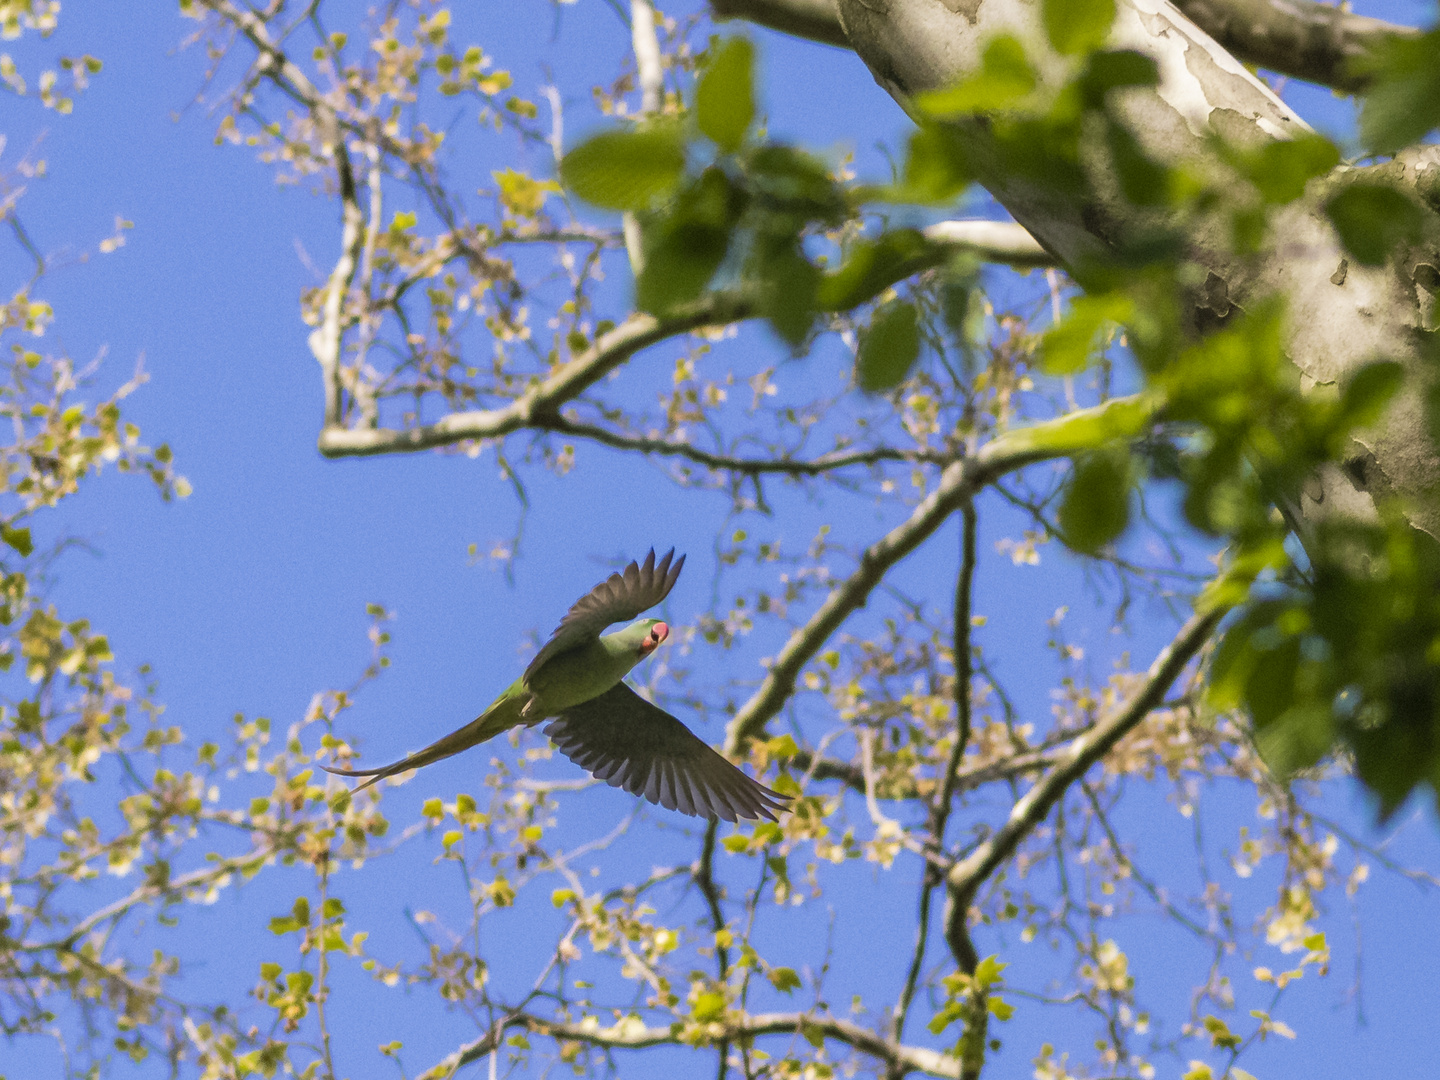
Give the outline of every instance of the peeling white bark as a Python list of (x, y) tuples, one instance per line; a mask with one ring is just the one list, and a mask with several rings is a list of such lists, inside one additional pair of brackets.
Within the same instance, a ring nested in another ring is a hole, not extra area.
[[(1432, 376), (1421, 354), (1419, 333), (1430, 302), (1400, 258), (1381, 268), (1350, 267), (1338, 274), (1344, 251), (1320, 208), (1331, 182), (1323, 181), (1278, 217), (1268, 249), (1247, 258), (1233, 254), (1224, 221), (1202, 222), (1190, 232), (1190, 256), (1207, 274), (1190, 299), (1196, 327), (1209, 326), (1262, 297), (1283, 291), (1290, 303), (1289, 355), (1310, 383), (1334, 384), (1365, 363), (1382, 357), (1400, 360), (1407, 368), (1407, 388), (1374, 431), (1357, 438), (1344, 467), (1330, 470), (1310, 487), (1300, 504), (1307, 517), (1333, 512), (1374, 516), (1373, 494), (1398, 493), (1410, 500), (1412, 523), (1440, 538), (1440, 464), (1426, 427), (1422, 395)], [(1126, 90), (1120, 109), (1149, 154), (1174, 165), (1182, 162), (1236, 184), (1212, 153), (1207, 137), (1212, 131), (1245, 146), (1309, 131), (1303, 120), (1166, 0), (1120, 0), (1113, 44), (1154, 57), (1163, 78), (1157, 90)], [(1061, 85), (1067, 63), (1048, 49), (1039, 4), (1017, 0), (835, 0), (848, 40), (881, 84), (903, 107), (920, 92), (944, 87), (977, 71), (986, 42), (1004, 32), (1021, 40), (1039, 72), (1042, 90)], [(1072, 265), (1115, 246), (1154, 218), (1122, 199), (1103, 153), (1087, 161), (1096, 189), (1080, 200), (1005, 173), (984, 122), (957, 123), (979, 181), (1047, 248)], [(1426, 171), (1440, 166), (1440, 148), (1412, 152), (1401, 180), (1423, 191)]]

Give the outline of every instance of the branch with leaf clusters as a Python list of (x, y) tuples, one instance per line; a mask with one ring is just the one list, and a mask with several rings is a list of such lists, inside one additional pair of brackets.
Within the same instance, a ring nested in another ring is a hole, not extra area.
[(954, 1080), (961, 1076), (959, 1061), (941, 1052), (891, 1041), (851, 1022), (830, 1017), (817, 1017), (799, 1013), (775, 1013), (731, 1016), (689, 1029), (683, 1026), (648, 1026), (633, 1015), (606, 1029), (593, 1021), (557, 1022), (518, 1011), (507, 1015), (484, 1036), (459, 1049), (423, 1073), (417, 1080), (445, 1080), (466, 1065), (479, 1061), (501, 1048), (506, 1030), (518, 1028), (562, 1042), (577, 1042), (610, 1050), (639, 1049), (663, 1045), (690, 1046), (754, 1038), (767, 1035), (798, 1034), (816, 1045), (825, 1039), (839, 1042), (882, 1063), (892, 1076), (913, 1072)]
[(1144, 392), (1005, 433), (945, 469), (938, 485), (915, 509), (905, 521), (863, 551), (856, 570), (840, 583), (805, 624), (795, 630), (774, 662), (764, 682), (728, 723), (724, 751), (735, 756), (748, 741), (761, 737), (767, 724), (781, 709), (793, 693), (801, 672), (850, 614), (863, 606), (890, 568), (912, 552), (966, 502), (1001, 477), (1031, 464), (1071, 455), (1109, 437), (1132, 436), (1158, 418), (1163, 402), (1157, 395)]
[[(710, 293), (661, 317), (637, 312), (595, 340), (594, 344), (503, 407), (452, 413), (431, 424), (405, 429), (346, 426), (337, 384), (328, 374), (326, 418), (317, 446), (328, 457), (363, 456), (422, 451), (473, 440), (500, 438), (523, 429), (551, 431), (643, 453), (682, 457), (708, 468), (755, 474), (766, 472), (806, 475), (883, 461), (939, 460), (939, 456), (892, 450), (838, 452), (807, 461), (782, 457), (742, 458), (707, 452), (683, 442), (630, 435), (563, 417), (560, 410), (642, 350), (657, 343), (707, 327), (732, 324), (757, 317), (761, 311), (752, 290), (743, 287)], [(940, 265), (963, 250), (985, 260), (1022, 268), (1054, 266), (1054, 258), (1018, 224), (978, 220), (941, 222), (925, 230), (926, 247), (873, 285), (876, 293), (908, 277)], [(347, 223), (362, 217), (353, 189), (348, 191), (354, 207), (345, 213), (345, 253), (333, 274), (322, 327), (314, 332), (311, 343), (326, 373), (339, 371), (341, 340), (338, 300), (332, 314), (329, 295), (342, 295), (356, 264), (349, 247), (364, 231)]]
[(1062, 760), (1015, 803), (1005, 824), (948, 872), (947, 881), (960, 920), (981, 884), (1012, 855), (1023, 839), (1043, 821), (1065, 792), (1164, 701), (1168, 688), (1208, 641), (1229, 608), (1218, 605), (1193, 614), (1167, 646), (1157, 656), (1148, 671), (1144, 682), (1115, 713), (1069, 743)]

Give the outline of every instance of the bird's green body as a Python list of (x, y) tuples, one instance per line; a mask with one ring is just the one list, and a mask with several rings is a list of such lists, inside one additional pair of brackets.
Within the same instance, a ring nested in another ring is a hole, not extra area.
[[(529, 678), (528, 689), (533, 699), (526, 718), (533, 720), (558, 715), (573, 706), (592, 699), (607, 691), (622, 680), (649, 652), (641, 647), (661, 620), (648, 618), (639, 620), (614, 633), (604, 635), (581, 647), (558, 654), (549, 659)], [(508, 689), (502, 699), (518, 689), (523, 693), (526, 688), (523, 677)]]
[(524, 676), (514, 681), (476, 720), (396, 764), (397, 773), (437, 762), (519, 726), (532, 725), (600, 696), (614, 687), (654, 648), (641, 649), (660, 620), (643, 618), (616, 632), (602, 636), (576, 648), (550, 657), (527, 680)]
[(605, 627), (638, 614), (663, 600), (677, 579), (685, 557), (672, 563), (673, 551), (657, 563), (652, 549), (643, 567), (634, 562), (578, 600), (521, 676), (472, 722), (389, 766), (359, 770), (321, 766), (339, 775), (367, 777), (354, 791), (454, 755), (514, 728), (556, 718), (545, 730), (562, 752), (600, 779), (682, 813), (734, 821), (741, 817), (774, 819), (785, 798), (750, 779), (693, 735), (680, 721), (632, 692), (623, 678), (669, 636), (668, 624), (655, 618), (638, 619), (615, 633), (600, 634)]

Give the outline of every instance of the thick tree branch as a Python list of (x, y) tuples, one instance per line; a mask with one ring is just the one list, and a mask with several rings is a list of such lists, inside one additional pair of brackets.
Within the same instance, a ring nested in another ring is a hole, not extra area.
[(506, 1030), (520, 1026), (534, 1034), (562, 1041), (578, 1042), (610, 1049), (640, 1049), (662, 1045), (682, 1046), (782, 1034), (803, 1034), (840, 1042), (883, 1063), (891, 1072), (916, 1072), (941, 1078), (960, 1078), (960, 1065), (953, 1057), (933, 1050), (890, 1042), (874, 1032), (845, 1020), (794, 1013), (775, 1013), (732, 1017), (689, 1030), (681, 1026), (648, 1026), (633, 1016), (605, 1029), (594, 1022), (555, 1022), (525, 1013), (512, 1013), (482, 1038), (464, 1046), (421, 1075), (419, 1080), (440, 1080), (451, 1077), (461, 1068), (484, 1058), (499, 1046)]
[(785, 33), (822, 43), (846, 48), (850, 45), (838, 18), (833, 0), (711, 0), (711, 10), (716, 20), (741, 19)]
[(334, 457), (420, 451), (472, 439), (496, 438), (524, 428), (558, 420), (559, 409), (648, 345), (706, 326), (728, 323), (751, 317), (755, 306), (745, 295), (729, 292), (712, 294), (663, 320), (637, 313), (596, 340), (595, 344), (504, 407), (453, 413), (430, 425), (405, 430), (328, 427), (321, 431), (319, 447), (324, 455)]
[(1393, 38), (1418, 34), (1416, 29), (1354, 14), (1342, 7), (1308, 0), (1173, 0), (1177, 7), (1233, 54), (1245, 62), (1289, 76), (1351, 93), (1364, 89), (1370, 81), (1365, 62), (1374, 60), (1382, 47)]
[(748, 741), (759, 736), (791, 695), (802, 670), (849, 615), (866, 603), (868, 596), (892, 566), (912, 552), (940, 526), (950, 514), (994, 480), (1024, 466), (1073, 453), (1077, 448), (1044, 438), (1042, 433), (1058, 425), (1072, 425), (1083, 413), (1099, 415), (1129, 402), (1159, 412), (1160, 400), (1137, 395), (1026, 428), (1010, 431), (987, 444), (974, 455), (948, 466), (938, 486), (915, 509), (909, 518), (864, 551), (856, 572), (839, 584), (811, 618), (791, 635), (762, 684), (728, 724), (724, 751), (736, 755)]
[[(469, 440), (498, 438), (525, 428), (556, 430), (594, 439), (623, 448), (685, 456), (714, 468), (734, 468), (743, 472), (819, 473), (850, 464), (865, 464), (867, 459), (806, 463), (788, 462), (771, 469), (756, 461), (733, 461), (676, 443), (657, 440), (638, 446), (628, 437), (563, 419), (558, 410), (645, 347), (708, 326), (739, 322), (755, 317), (759, 310), (752, 296), (744, 290), (714, 292), (662, 318), (636, 313), (512, 402), (499, 408), (451, 413), (433, 424), (407, 429), (347, 427), (338, 422), (338, 415), (327, 411), (327, 423), (317, 440), (321, 453), (329, 457), (358, 456), (421, 451)], [(1054, 265), (1054, 259), (1018, 224), (985, 221), (942, 222), (924, 231), (932, 245), (908, 264), (895, 270), (894, 281), (942, 264), (958, 250), (972, 251), (984, 260), (1022, 267)]]
[[(1387, 40), (1419, 32), (1413, 28), (1354, 14), (1341, 7), (1309, 0), (1174, 0), (1175, 6), (1239, 60), (1298, 79), (1353, 93), (1368, 85), (1363, 62), (1374, 57)], [(835, 0), (710, 0), (715, 19), (742, 19), (789, 34), (840, 47), (851, 45), (838, 16)]]

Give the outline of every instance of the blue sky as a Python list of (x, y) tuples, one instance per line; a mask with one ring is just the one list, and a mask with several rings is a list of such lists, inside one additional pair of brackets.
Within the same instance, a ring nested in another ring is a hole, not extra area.
[[(121, 250), (56, 270), (40, 290), (57, 311), (49, 346), (82, 360), (106, 353), (95, 395), (123, 381), (141, 359), (151, 379), (125, 406), (151, 442), (169, 441), (195, 494), (166, 506), (142, 483), (109, 475), (35, 525), (41, 539), (80, 538), (89, 546), (62, 561), (52, 595), (63, 612), (84, 615), (110, 637), (121, 674), (151, 664), (166, 714), (193, 742), (223, 738), (235, 713), (293, 723), (319, 689), (349, 684), (367, 657), (365, 604), (377, 601), (395, 612), (393, 666), (346, 718), (375, 762), (420, 745), (468, 719), (519, 671), (525, 634), (543, 631), (620, 556), (677, 545), (691, 560), (666, 613), (682, 625), (708, 607), (715, 532), (726, 522), (725, 499), (679, 493), (653, 465), (586, 448), (576, 473), (560, 482), (537, 468), (528, 472), (530, 508), (513, 580), (467, 554), (512, 534), (519, 509), (491, 454), (324, 461), (316, 451), (321, 389), (299, 316), (298, 293), (314, 280), (300, 253), (327, 267), (339, 242), (334, 203), (276, 182), (246, 150), (212, 144), (216, 117), (193, 100), (203, 85), (204, 55), (178, 46), (191, 27), (167, 5), (67, 4), (55, 37), (14, 50), (18, 58), (94, 52), (106, 66), (67, 118), (6, 98), (0, 121), (8, 140), (2, 166), (34, 147), (49, 167), (20, 206), (27, 228), (43, 251), (94, 249), (120, 215), (134, 223)], [(1427, 1076), (1440, 1000), (1440, 898), (1380, 872), (1362, 888), (1356, 915), (1340, 907), (1326, 919), (1336, 959), (1328, 980), (1308, 979), (1283, 1015), (1301, 1036), (1246, 1063), (1262, 1080), (1339, 1075)], [(853, 55), (760, 33), (771, 130), (820, 147), (851, 146), (864, 170), (884, 168), (878, 144), (900, 145), (906, 120)], [(559, 72), (620, 50), (627, 33), (606, 5), (588, 0), (565, 12), (552, 42), (551, 8), (543, 3), (478, 5), (467, 29), (528, 89), (542, 82), (542, 59)], [(992, 616), (983, 644), (1015, 675), (1044, 641), (1043, 621), (1061, 602), (1084, 608), (1086, 594), (1074, 569), (1042, 576), (993, 558), (993, 542), (1017, 526), (998, 506), (986, 507), (981, 550), (997, 568), (978, 583), (977, 609)], [(196, 984), (248, 988), (273, 941), (263, 927), (304, 886), (297, 874), (229, 895), (181, 932), (196, 947), (223, 929), (228, 948), (206, 953)], [(844, 925), (836, 979), (885, 994), (890, 983), (872, 975), (910, 932), (885, 933), (890, 903), (900, 923), (912, 911), (909, 879), (876, 881), (859, 870), (843, 874), (830, 902), (864, 910), (867, 926)], [(417, 1072), (476, 1033), (468, 1021), (356, 981), (353, 999), (341, 997), (336, 1028), (369, 1047), (381, 1008)], [(868, 543), (894, 515), (866, 502), (793, 498), (767, 527), (791, 546), (802, 546), (825, 519), (849, 542)], [(353, 908), (374, 911), (378, 949), (398, 907), (423, 903), (421, 879), (370, 875), (352, 884)], [(902, 568), (898, 580), (944, 607), (957, 556), (953, 527)], [(471, 783), (484, 758), (457, 759), (386, 797), (397, 820), (412, 819), (422, 797)], [(1440, 870), (1435, 817), (1416, 806), (1392, 847), (1400, 860)], [(1143, 791), (1123, 818), (1139, 839), (1160, 849), (1174, 841), (1176, 823)], [(43, 1043), (0, 1043), (0, 1074), (46, 1076), (53, 1054)], [(1328, 132), (1349, 128), (1348, 106), (1326, 93), (1305, 89), (1291, 103)], [(1171, 628), (1157, 612), (1138, 612), (1123, 643), (1143, 665)], [(1326, 800), (1331, 814), (1376, 841), (1365, 798), (1341, 785)], [(1141, 926), (1129, 945), (1137, 966), (1165, 981), (1164, 932)], [(523, 919), (548, 917), (515, 911), (494, 946), (526, 972)], [(1009, 1034), (1017, 1047), (996, 1075), (1029, 1076), (1028, 1029), (1023, 1015)], [(1076, 632), (1098, 658), (1114, 654), (1103, 618), (1085, 616)], [(1362, 932), (1364, 1026), (1351, 993), (1355, 928)], [(0, 256), (7, 283), (19, 280), (24, 263), (8, 248)], [(594, 815), (621, 813), (606, 791), (585, 800)], [(1420, 23), (1431, 6), (1386, 7), (1391, 17)], [(637, 375), (665, 378), (667, 359), (640, 358)], [(1049, 678), (1027, 687), (1030, 708), (1045, 709)], [(354, 1076), (375, 1063), (367, 1055), (340, 1065)], [(667, 1065), (637, 1062), (635, 1075), (660, 1076)], [(588, 83), (561, 83), (582, 104)], [(718, 721), (701, 734), (720, 741)], [(632, 850), (625, 860), (661, 860)], [(756, 642), (756, 657), (779, 644)]]

